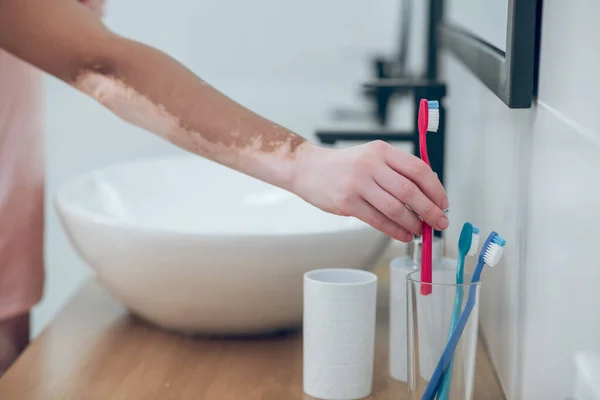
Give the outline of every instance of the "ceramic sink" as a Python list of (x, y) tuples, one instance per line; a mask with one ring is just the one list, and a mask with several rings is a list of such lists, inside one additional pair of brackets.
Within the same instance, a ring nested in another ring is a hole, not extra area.
[(105, 288), (132, 313), (163, 328), (189, 333), (220, 334), (248, 334), (270, 332), (297, 327), (302, 322), (302, 295), (303, 273), (316, 267), (369, 269), (387, 246), (389, 238), (359, 220), (325, 213), (290, 193), (200, 157), (186, 155), (173, 157), (144, 160), (109, 166), (78, 177), (60, 187), (54, 199), (58, 214), (72, 244), (80, 256), (90, 265)]

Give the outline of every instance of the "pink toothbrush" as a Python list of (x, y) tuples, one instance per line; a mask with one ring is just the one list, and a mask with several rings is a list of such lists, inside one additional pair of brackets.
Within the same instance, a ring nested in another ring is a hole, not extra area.
[[(431, 167), (427, 151), (426, 135), (427, 131), (436, 132), (439, 126), (439, 105), (438, 101), (428, 101), (424, 98), (420, 102), (418, 118), (419, 144), (421, 159)], [(421, 285), (421, 295), (429, 295), (432, 291), (432, 286), (430, 285), (432, 281), (432, 240), (433, 232), (432, 228), (424, 220), (422, 223), (422, 244), (421, 271), (421, 281), (425, 283)]]

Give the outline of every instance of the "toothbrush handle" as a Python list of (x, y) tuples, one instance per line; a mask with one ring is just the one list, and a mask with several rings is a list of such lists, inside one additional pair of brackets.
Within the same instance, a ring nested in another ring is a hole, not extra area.
[[(460, 311), (463, 299), (463, 286), (457, 286), (457, 290), (453, 312), (451, 322), (451, 326), (449, 330), (448, 336), (448, 340), (450, 340), (458, 322), (458, 319), (460, 315)], [(451, 384), (454, 356), (452, 359), (444, 375), (441, 388), (439, 389), (438, 399), (443, 400), (448, 400)], [(462, 284), (462, 278), (459, 283), (458, 279), (456, 284)]]
[(439, 389), (443, 375), (447, 369), (454, 355), (454, 352), (466, 325), (471, 312), (475, 306), (476, 289), (475, 287), (471, 287), (465, 308), (451, 337), (446, 346), (430, 380), (423, 395), (422, 400), (434, 400), (435, 396)]
[[(432, 229), (424, 220), (422, 223), (422, 241), (421, 274), (421, 281), (425, 283), (432, 283)], [(419, 103), (418, 119), (419, 147), (421, 159), (431, 168), (427, 150), (427, 140), (426, 140), (429, 116), (429, 108), (427, 99), (421, 99)], [(429, 295), (432, 291), (432, 285), (421, 284), (421, 295)]]
[[(449, 341), (457, 325), (460, 314), (464, 294), (462, 285), (464, 280), (463, 280), (465, 256), (459, 254), (456, 275), (456, 285), (457, 283), (455, 299), (450, 328), (448, 334), (448, 339)], [(445, 372), (440, 390), (437, 398), (441, 400), (447, 400), (449, 396), (449, 392), (451, 387), (452, 373), (453, 369), (454, 359), (452, 359), (448, 368)]]
[[(422, 247), (421, 268), (421, 281), (424, 283), (432, 283), (432, 229), (427, 223), (423, 222), (422, 225), (423, 238), (422, 236), (423, 243)], [(421, 295), (428, 295), (432, 293), (432, 286), (429, 284), (421, 284)]]

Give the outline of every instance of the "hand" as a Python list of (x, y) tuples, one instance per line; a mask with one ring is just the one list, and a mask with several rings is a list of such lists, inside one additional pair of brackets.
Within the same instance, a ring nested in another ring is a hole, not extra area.
[(375, 141), (366, 144), (344, 149), (327, 149), (308, 143), (298, 149), (292, 191), (313, 205), (327, 212), (339, 215), (356, 217), (395, 239), (405, 242), (411, 241), (414, 235), (421, 235), (422, 219), (435, 229), (440, 230), (447, 229), (449, 222), (443, 211), (448, 207), (448, 202), (444, 189), (436, 175), (427, 164), (419, 158), (398, 149), (382, 141)]

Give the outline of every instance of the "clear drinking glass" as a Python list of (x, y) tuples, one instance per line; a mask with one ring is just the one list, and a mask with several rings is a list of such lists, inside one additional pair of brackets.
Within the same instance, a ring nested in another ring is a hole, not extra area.
[[(456, 285), (456, 269), (432, 270), (432, 283), (424, 283), (420, 281), (420, 271), (411, 272), (407, 277), (408, 370), (408, 382), (409, 398), (413, 400), (422, 399), (448, 341), (455, 304), (460, 313), (456, 314), (457, 321), (467, 304), (469, 296), (473, 296), (474, 303), (466, 324), (455, 349), (453, 360), (446, 372), (451, 371), (446, 398), (437, 397), (441, 400), (471, 400), (473, 395), (476, 355), (478, 336), (479, 296), (480, 282), (471, 283), (471, 274), (464, 272), (464, 284)], [(432, 293), (424, 297), (420, 290), (421, 285), (432, 285)]]

